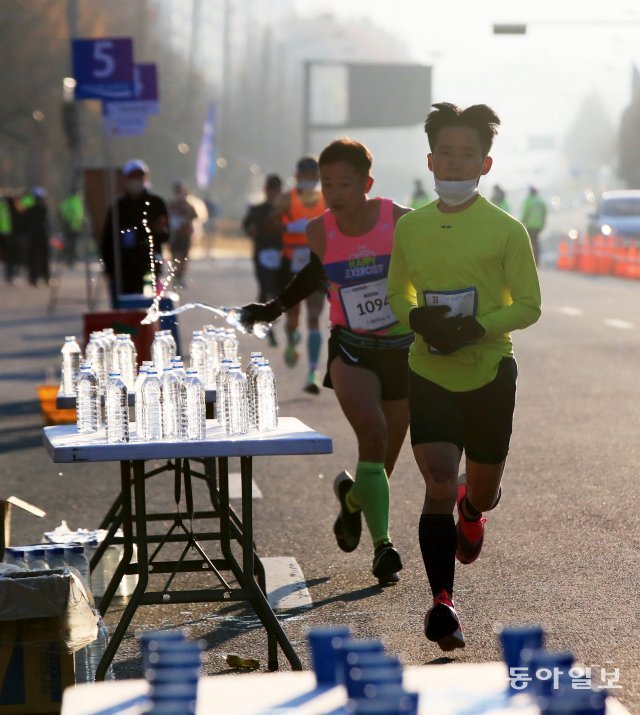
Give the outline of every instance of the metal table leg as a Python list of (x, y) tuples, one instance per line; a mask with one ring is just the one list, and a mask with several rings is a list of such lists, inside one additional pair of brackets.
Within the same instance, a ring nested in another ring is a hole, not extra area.
[[(135, 500), (135, 541), (138, 549), (137, 560), (137, 568), (138, 582), (111, 638), (96, 670), (96, 681), (102, 681), (139, 605), (148, 583), (148, 564), (144, 462), (136, 459), (133, 463), (133, 480)], [(117, 578), (121, 566), (124, 572), (123, 562), (126, 554), (130, 563), (134, 540), (132, 518), (132, 505), (129, 472), (129, 462), (120, 464), (127, 465), (126, 472), (127, 479), (125, 481), (125, 470), (123, 465), (121, 472), (122, 478), (123, 540), (124, 554), (121, 562), (109, 586), (110, 590), (114, 583), (119, 584)]]
[(244, 584), (251, 594), (251, 602), (259, 618), (267, 631), (268, 639), (268, 664), (269, 670), (278, 670), (276, 641), (280, 646), (282, 651), (294, 670), (302, 670), (302, 664), (291, 643), (284, 632), (264, 593), (256, 579), (255, 572), (253, 536), (252, 493), (252, 457), (241, 457), (242, 517), (243, 532), (242, 539)]

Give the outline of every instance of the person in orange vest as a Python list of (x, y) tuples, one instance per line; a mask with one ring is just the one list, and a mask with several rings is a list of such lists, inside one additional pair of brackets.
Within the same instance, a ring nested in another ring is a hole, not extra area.
[[(290, 281), (310, 260), (310, 250), (305, 233), (307, 224), (310, 220), (319, 216), (325, 211), (325, 202), (318, 187), (319, 171), (317, 159), (312, 156), (305, 156), (297, 161), (295, 177), (296, 185), (292, 190), (281, 194), (274, 203), (274, 218), (282, 227), (282, 258), (280, 276), (281, 287), (285, 287)], [(303, 390), (311, 394), (319, 394), (320, 389), (317, 369), (322, 345), (322, 337), (319, 326), (319, 320), (327, 297), (323, 290), (318, 290), (305, 299), (307, 314), (307, 337), (308, 371), (307, 377)], [(297, 346), (301, 339), (299, 328), (300, 307), (297, 303), (286, 312), (285, 328), (287, 343), (285, 350), (285, 363), (292, 368), (296, 365), (299, 358)]]

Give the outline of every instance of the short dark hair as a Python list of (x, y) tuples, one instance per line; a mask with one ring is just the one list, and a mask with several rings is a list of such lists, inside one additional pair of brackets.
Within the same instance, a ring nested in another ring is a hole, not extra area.
[(499, 118), (492, 108), (483, 104), (472, 105), (463, 110), (459, 107), (451, 103), (444, 102), (431, 105), (435, 108), (428, 114), (424, 125), (430, 148), (434, 149), (440, 131), (444, 128), (453, 126), (470, 128), (477, 131), (485, 154), (489, 153), (500, 122)]
[(330, 143), (321, 153), (319, 159), (320, 168), (324, 165), (340, 162), (344, 162), (354, 167), (358, 173), (365, 177), (369, 176), (370, 171), (372, 164), (372, 155), (365, 145), (351, 138), (341, 138)]
[(266, 176), (265, 185), (265, 189), (275, 189), (280, 190), (282, 187), (282, 181), (280, 177), (276, 174), (270, 174)]
[(315, 156), (310, 155), (301, 157), (296, 164), (296, 172), (309, 172), (318, 170), (318, 161)]

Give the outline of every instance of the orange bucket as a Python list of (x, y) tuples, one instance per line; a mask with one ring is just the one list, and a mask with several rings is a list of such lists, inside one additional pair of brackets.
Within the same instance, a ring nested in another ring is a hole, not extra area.
[(44, 384), (36, 386), (44, 422), (47, 426), (63, 424), (74, 424), (76, 421), (76, 412), (75, 408), (68, 409), (62, 409), (56, 408), (56, 398), (59, 391), (59, 385)]

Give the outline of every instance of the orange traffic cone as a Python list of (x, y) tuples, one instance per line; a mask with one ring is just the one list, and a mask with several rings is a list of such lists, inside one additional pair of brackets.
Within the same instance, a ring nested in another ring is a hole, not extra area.
[(588, 236), (585, 236), (582, 243), (580, 253), (578, 268), (580, 272), (591, 275), (595, 273), (596, 265), (595, 258), (590, 241)]
[(625, 277), (629, 279), (637, 279), (638, 255), (638, 251), (634, 241), (628, 246), (626, 254)]
[(568, 244), (567, 239), (563, 237), (558, 247), (558, 252), (556, 266), (557, 270), (566, 271), (571, 270), (572, 266), (572, 262), (569, 253), (569, 248)]

